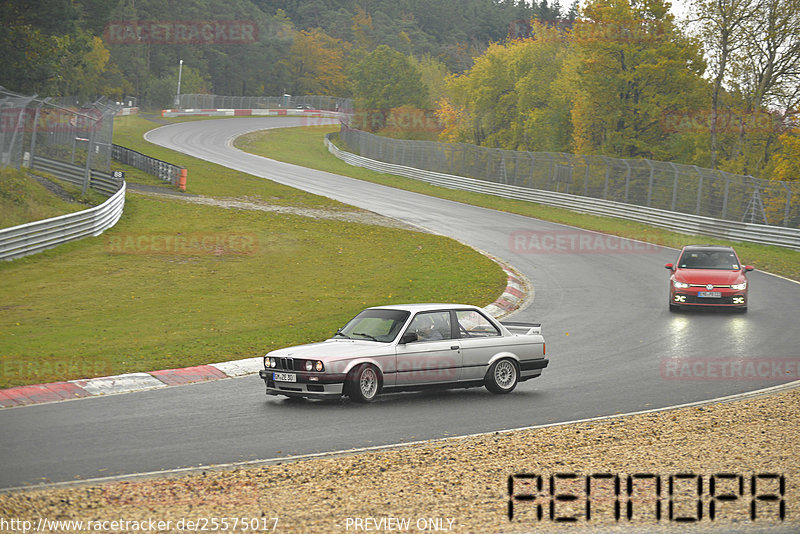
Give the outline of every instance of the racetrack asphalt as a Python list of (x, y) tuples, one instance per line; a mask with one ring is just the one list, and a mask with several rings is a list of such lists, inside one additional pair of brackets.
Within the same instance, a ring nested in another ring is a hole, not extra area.
[(529, 218), (439, 199), (269, 160), (235, 150), (229, 140), (246, 131), (303, 124), (303, 120), (250, 118), (173, 124), (151, 131), (147, 137), (152, 142), (249, 173), (326, 196), (458, 239), (509, 262), (533, 283), (534, 303), (514, 316), (514, 320), (542, 322), (550, 365), (540, 378), (521, 384), (512, 395), (498, 396), (476, 389), (388, 395), (367, 406), (344, 402), (293, 401), (264, 395), (263, 383), (254, 376), (135, 393), (0, 410), (0, 487), (6, 487), (326, 452), (523, 427), (665, 407), (750, 391), (786, 382), (786, 377), (774, 375), (767, 379), (700, 379), (670, 374), (671, 364), (686, 359), (696, 362), (779, 362), (798, 357), (797, 304), (800, 299), (800, 284), (759, 272), (750, 273), (750, 311), (746, 314), (700, 312), (671, 314), (666, 303), (668, 274), (662, 265), (675, 259), (677, 251), (616, 238)]

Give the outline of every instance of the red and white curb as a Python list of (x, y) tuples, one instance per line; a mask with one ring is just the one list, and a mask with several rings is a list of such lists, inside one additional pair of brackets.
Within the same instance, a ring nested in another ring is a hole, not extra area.
[(19, 386), (8, 389), (0, 390), (0, 404), (1, 408), (52, 402), (103, 395), (126, 393), (221, 379), (256, 373), (263, 365), (261, 356), (240, 360), (176, 369), (163, 370), (146, 373), (131, 373), (113, 376), (25, 386)]
[[(0, 408), (5, 408), (62, 401), (96, 396), (127, 393), (243, 376), (257, 373), (263, 366), (262, 356), (177, 369), (132, 373), (113, 376), (34, 385), (21, 386), (0, 390)], [(530, 285), (524, 277), (509, 265), (495, 257), (489, 256), (493, 261), (499, 264), (507, 274), (507, 285), (502, 295), (493, 303), (485, 307), (486, 312), (499, 319), (524, 308), (530, 301), (531, 296)]]
[(195, 116), (212, 117), (210, 116), (223, 117), (271, 116), (295, 116), (340, 118), (343, 114), (338, 112), (325, 110), (284, 108), (276, 109), (259, 108), (245, 109), (228, 109), (218, 108), (216, 109), (166, 109), (162, 110), (162, 118), (174, 117)]
[(533, 294), (532, 286), (525, 276), (519, 272), (510, 265), (499, 259), (484, 252), (484, 254), (500, 266), (505, 272), (507, 276), (507, 284), (505, 290), (497, 300), (484, 308), (489, 314), (498, 319), (504, 318), (513, 313), (520, 311), (526, 307), (532, 302)]

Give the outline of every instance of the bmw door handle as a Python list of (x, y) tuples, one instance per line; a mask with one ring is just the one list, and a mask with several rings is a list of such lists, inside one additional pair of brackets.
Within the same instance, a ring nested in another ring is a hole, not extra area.
[(458, 346), (451, 346), (450, 349), (453, 350), (459, 350), (460, 347)]

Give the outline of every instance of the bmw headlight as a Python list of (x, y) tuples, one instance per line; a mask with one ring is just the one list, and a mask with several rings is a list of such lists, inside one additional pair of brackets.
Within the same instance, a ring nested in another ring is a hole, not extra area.
[(680, 289), (684, 289), (689, 287), (689, 285), (688, 283), (680, 282), (676, 280), (673, 280), (673, 286), (676, 288)]
[(321, 372), (325, 369), (322, 361), (317, 361), (307, 360), (305, 363), (305, 371), (314, 371)]
[(733, 284), (731, 287), (732, 289), (737, 290), (742, 290), (746, 289), (747, 285), (747, 283), (746, 281), (739, 284)]
[(272, 368), (278, 367), (277, 366), (277, 362), (275, 358), (270, 358), (265, 358), (265, 360), (267, 367)]

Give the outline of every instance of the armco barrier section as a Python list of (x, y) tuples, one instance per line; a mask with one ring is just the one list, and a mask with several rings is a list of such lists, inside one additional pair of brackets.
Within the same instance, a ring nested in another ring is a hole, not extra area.
[(126, 185), (123, 180), (119, 189), (107, 200), (103, 203), (90, 209), (0, 230), (0, 260), (10, 260), (42, 251), (67, 242), (90, 236), (97, 236), (107, 229), (115, 225), (121, 216), (124, 209)]
[(179, 181), (181, 174), (185, 169), (181, 167), (146, 155), (119, 145), (113, 144), (111, 153), (113, 159), (122, 163), (133, 167), (155, 176), (173, 185), (179, 185)]
[[(37, 253), (64, 243), (90, 236), (97, 236), (107, 229), (115, 225), (121, 216), (124, 208), (126, 186), (125, 181), (92, 169), (88, 186), (110, 197), (100, 205), (82, 211), (33, 222), (0, 230), (0, 260), (10, 260)], [(79, 186), (84, 186), (86, 169), (81, 166), (37, 156), (31, 162), (31, 168), (48, 172), (69, 183)]]
[(775, 245), (800, 250), (800, 229), (754, 224), (723, 220), (581, 196), (535, 189), (422, 170), (410, 167), (382, 162), (370, 159), (341, 150), (330, 139), (331, 133), (325, 137), (326, 146), (333, 155), (351, 165), (363, 167), (379, 172), (407, 177), (443, 187), (499, 196), (505, 198), (534, 202), (600, 216), (609, 216), (643, 223), (681, 233), (714, 237), (734, 241), (745, 241), (768, 245)]
[[(35, 156), (31, 162), (32, 169), (50, 173), (67, 182), (82, 187), (85, 183), (85, 175), (86, 171), (85, 167), (40, 156)], [(121, 185), (121, 181), (106, 173), (92, 169), (89, 179), (88, 187), (98, 191), (108, 196), (115, 194), (119, 189)]]

